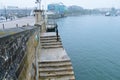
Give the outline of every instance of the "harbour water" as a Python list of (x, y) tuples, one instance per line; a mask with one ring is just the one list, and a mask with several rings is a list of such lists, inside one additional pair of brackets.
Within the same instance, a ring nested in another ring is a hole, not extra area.
[(64, 47), (66, 50), (72, 61), (75, 73), (76, 79), (77, 80), (120, 80), (120, 17), (116, 17), (112, 16), (111, 17), (101, 16), (79, 16), (74, 17), (68, 17), (61, 19), (60, 18), (57, 22), (59, 26), (59, 30), (62, 40)]

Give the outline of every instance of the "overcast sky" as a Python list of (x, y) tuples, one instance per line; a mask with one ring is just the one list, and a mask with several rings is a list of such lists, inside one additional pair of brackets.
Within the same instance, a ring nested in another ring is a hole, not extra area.
[[(111, 7), (120, 8), (120, 0), (42, 0), (42, 5), (46, 6), (47, 4), (51, 3), (62, 2), (66, 5), (68, 6), (71, 5), (78, 5), (84, 8), (107, 8)], [(35, 0), (0, 0), (0, 8), (3, 8), (5, 6), (17, 6), (21, 8), (25, 7), (24, 8), (28, 7), (26, 8), (31, 7), (35, 7)]]

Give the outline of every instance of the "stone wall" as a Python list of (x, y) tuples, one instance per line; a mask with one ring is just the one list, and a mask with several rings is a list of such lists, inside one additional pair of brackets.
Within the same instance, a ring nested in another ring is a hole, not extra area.
[(36, 48), (38, 44), (38, 43), (35, 38), (36, 38), (36, 35), (40, 34), (36, 31), (29, 39), (27, 43), (27, 46), (26, 53), (25, 57), (23, 61), (24, 65), (24, 68), (22, 70), (22, 72), (21, 72), (19, 77), (18, 80), (35, 80), (36, 70), (36, 65), (35, 67), (36, 63), (35, 65), (35, 58), (36, 60), (35, 56), (36, 52)]
[(38, 41), (36, 35), (40, 34), (39, 33), (39, 28), (37, 27), (32, 26), (30, 27), (23, 27), (19, 28), (9, 29), (2, 31), (5, 33), (0, 35), (0, 80), (18, 80), (16, 79), (21, 80), (33, 80), (34, 78), (35, 69), (36, 67), (34, 61), (35, 63), (35, 47), (37, 47)]

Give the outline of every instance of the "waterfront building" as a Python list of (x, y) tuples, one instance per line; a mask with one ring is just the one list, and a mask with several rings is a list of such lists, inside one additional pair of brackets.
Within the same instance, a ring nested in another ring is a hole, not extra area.
[(52, 4), (48, 4), (47, 10), (49, 11), (47, 12), (51, 11), (55, 13), (56, 14), (61, 15), (62, 18), (64, 16), (67, 9), (65, 5), (62, 3), (54, 3)]

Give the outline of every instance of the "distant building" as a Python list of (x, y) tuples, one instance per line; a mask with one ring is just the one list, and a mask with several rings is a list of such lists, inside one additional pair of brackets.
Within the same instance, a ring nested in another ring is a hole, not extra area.
[(51, 11), (57, 14), (59, 14), (64, 15), (66, 11), (67, 7), (66, 9), (66, 6), (61, 3), (56, 3), (54, 4), (49, 4), (48, 7), (48, 11)]
[(18, 7), (16, 6), (7, 6), (7, 9), (18, 9)]

